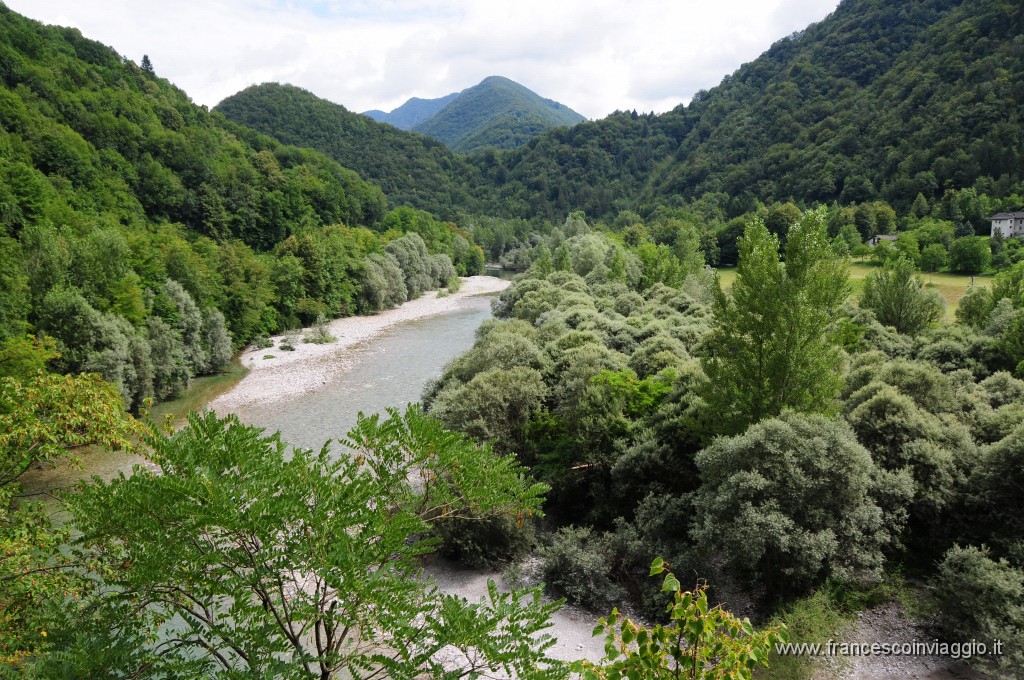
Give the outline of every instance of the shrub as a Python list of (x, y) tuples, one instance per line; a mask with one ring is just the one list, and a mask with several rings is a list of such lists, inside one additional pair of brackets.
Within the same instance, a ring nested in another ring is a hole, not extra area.
[(307, 343), (318, 344), (327, 344), (335, 342), (337, 338), (330, 334), (328, 327), (328, 320), (322, 315), (318, 316), (314, 325), (303, 337), (303, 341)]
[(870, 453), (859, 444), (847, 424), (821, 416), (789, 413), (752, 425), (744, 434), (719, 439), (696, 455), (702, 483), (695, 497), (696, 515), (692, 538), (725, 556), (737, 574), (763, 584), (774, 598), (805, 592), (831, 575), (857, 576), (876, 573), (883, 563), (882, 550), (898, 527), (888, 526), (882, 511), (873, 498), (875, 469)]
[(979, 329), (985, 326), (995, 305), (990, 289), (984, 286), (971, 286), (962, 296), (955, 314), (957, 322)]
[(519, 521), (514, 517), (498, 515), (486, 517), (444, 517), (435, 524), (435, 531), (441, 540), (440, 553), (473, 568), (496, 566), (496, 564), (513, 562), (524, 558), (534, 545), (534, 531), (533, 522)]
[(389, 253), (385, 254), (374, 253), (367, 256), (362, 263), (362, 272), (360, 284), (359, 308), (363, 311), (376, 311), (393, 307), (406, 301), (408, 297), (408, 293), (403, 272), (396, 258)]
[(1011, 433), (996, 443), (984, 449), (980, 460), (972, 472), (968, 485), (971, 528), (993, 545), (1008, 553), (1018, 553), (1024, 560), (1024, 495), (1021, 491), (1024, 486), (1024, 425), (1018, 425)]
[(866, 276), (860, 302), (861, 306), (872, 310), (880, 323), (893, 327), (900, 333), (914, 335), (942, 317), (945, 309), (945, 300), (939, 293), (924, 289), (924, 282), (915, 272), (913, 263), (908, 260), (901, 258)]
[(992, 640), (1002, 640), (1005, 645), (1002, 656), (989, 658), (993, 665), (1006, 674), (1001, 677), (1021, 677), (1017, 674), (1024, 666), (1024, 572), (1002, 559), (997, 561), (992, 559), (987, 548), (953, 546), (939, 565), (935, 583), (935, 593), (941, 613), (940, 630), (952, 642), (976, 640), (985, 642), (991, 646)]
[(539, 372), (529, 367), (517, 366), (510, 369), (495, 368), (477, 374), (466, 384), (456, 383), (446, 389), (441, 390), (431, 404), (432, 413), (449, 427), (465, 432), (479, 441), (495, 441), (497, 450), (504, 452), (523, 452), (523, 430), (532, 413), (540, 407), (547, 393), (547, 389)]
[(266, 349), (274, 346), (273, 340), (265, 333), (261, 333), (254, 338), (252, 342), (252, 346), (257, 349)]
[(543, 547), (541, 553), (543, 564), (542, 569), (546, 585), (570, 601), (591, 608), (606, 606), (622, 597), (622, 590), (609, 578), (610, 548), (608, 539), (586, 527), (578, 528), (569, 526), (558, 530), (551, 545)]
[(953, 241), (949, 255), (950, 269), (955, 272), (967, 274), (977, 274), (987, 270), (991, 263), (992, 255), (987, 238), (976, 236), (964, 236)]

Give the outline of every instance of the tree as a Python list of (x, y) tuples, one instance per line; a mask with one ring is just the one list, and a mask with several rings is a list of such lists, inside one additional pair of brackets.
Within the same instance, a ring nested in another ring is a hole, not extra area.
[(714, 301), (714, 323), (702, 363), (708, 378), (701, 392), (723, 433), (738, 433), (750, 424), (778, 414), (787, 408), (799, 411), (828, 411), (841, 383), (841, 352), (825, 330), (838, 316), (838, 310), (848, 293), (847, 263), (835, 255), (827, 236), (823, 210), (807, 212), (789, 231), (785, 251), (785, 263), (779, 262), (779, 242), (758, 220), (751, 221), (739, 243), (740, 261), (730, 296), (719, 290)]
[(854, 249), (863, 244), (860, 232), (854, 224), (845, 224), (840, 229), (837, 238), (846, 244), (848, 251), (852, 253)]
[(0, 236), (0, 341), (23, 335), (27, 328), (26, 318), (29, 311), (31, 298), (28, 277), (25, 271), (24, 259), (20, 244), (13, 239)]
[(430, 257), (423, 239), (417, 233), (413, 232), (390, 242), (385, 247), (386, 252), (395, 258), (403, 273), (409, 301), (418, 297), (422, 292), (433, 288), (435, 283), (431, 275)]
[[(147, 331), (153, 366), (153, 386), (156, 397), (162, 400), (176, 397), (189, 385), (191, 374), (186, 351), (180, 334), (159, 317), (153, 316), (148, 320)], [(196, 333), (198, 341), (198, 327)]]
[(211, 308), (203, 313), (203, 340), (209, 359), (208, 371), (212, 372), (221, 370), (231, 361), (232, 355), (231, 336), (227, 329), (223, 314), (215, 308)]
[(953, 545), (939, 565), (934, 584), (934, 592), (939, 605), (942, 633), (952, 640), (1000, 640), (1006, 643), (1000, 654), (993, 654), (992, 645), (988, 645), (987, 660), (1007, 675), (1000, 673), (994, 677), (1018, 677), (1024, 662), (1024, 649), (1021, 645), (1021, 636), (1024, 629), (1024, 608), (1021, 604), (1024, 593), (1024, 571), (1002, 559), (991, 559), (988, 548)]
[(431, 407), (434, 415), (451, 428), (464, 432), (483, 442), (492, 440), (501, 452), (522, 453), (524, 449), (524, 429), (532, 413), (540, 407), (548, 391), (539, 372), (529, 367), (515, 366), (508, 369), (494, 368), (479, 373), (466, 383), (441, 392)]
[(47, 362), (57, 357), (56, 344), (52, 338), (46, 337), (39, 339), (32, 335), (27, 335), (22, 337), (13, 337), (0, 342), (0, 377), (13, 377), (21, 380), (30, 379), (45, 370)]
[(696, 455), (702, 483), (693, 504), (698, 510), (692, 533), (694, 541), (723, 555), (741, 576), (764, 587), (771, 598), (803, 593), (831, 575), (851, 577), (858, 573), (878, 571), (883, 561), (882, 550), (899, 527), (887, 526), (882, 511), (873, 498), (875, 467), (870, 453), (859, 444), (848, 424), (819, 415), (790, 413), (758, 423), (740, 435), (719, 439)]
[(53, 675), (104, 673), (207, 677), (269, 676), (285, 678), (378, 677), (453, 677), (488, 671), (524, 677), (562, 678), (562, 666), (543, 657), (553, 640), (542, 632), (557, 604), (543, 604), (538, 590), (500, 594), (492, 582), (486, 599), (477, 604), (438, 592), (422, 574), (419, 559), (435, 547), (426, 531), (442, 517), (506, 515), (521, 518), (538, 511), (544, 486), (528, 483), (518, 464), (445, 429), (414, 406), (403, 414), (391, 410), (388, 417), (361, 417), (342, 444), (350, 451), (338, 458), (327, 450), (287, 450), (278, 435), (263, 436), (260, 429), (242, 425), (235, 416), (191, 415), (188, 426), (171, 436), (155, 435), (147, 439), (162, 474), (142, 470), (110, 482), (92, 481), (70, 500), (71, 513), (82, 535), (77, 548), (85, 556), (101, 560), (103, 579), (73, 616), (74, 630), (64, 630), (68, 651), (45, 669)]
[(871, 251), (871, 259), (879, 265), (883, 265), (894, 259), (898, 258), (900, 253), (892, 242), (887, 240), (882, 240), (875, 245)]
[(920, 248), (919, 243), (915, 235), (910, 232), (905, 232), (898, 235), (895, 245), (896, 251), (898, 255), (906, 258), (917, 264), (920, 259)]
[(923, 282), (915, 272), (913, 263), (901, 257), (893, 263), (871, 273), (866, 277), (860, 301), (862, 307), (873, 311), (880, 323), (893, 327), (900, 333), (915, 335), (942, 317), (945, 309), (945, 301), (939, 293), (925, 289)]
[(988, 321), (989, 317), (995, 306), (991, 289), (984, 286), (974, 286), (969, 288), (960, 299), (956, 312), (956, 318), (958, 322), (976, 329), (984, 328)]
[(986, 237), (970, 236), (963, 236), (954, 240), (950, 250), (950, 269), (955, 272), (966, 274), (976, 274), (984, 272), (990, 265), (992, 256)]
[(147, 55), (143, 55), (140, 65), (141, 69), (146, 73), (150, 75), (154, 75), (155, 73), (150, 59)]
[(609, 616), (599, 619), (594, 635), (605, 635), (606, 658), (599, 664), (583, 661), (574, 664), (573, 669), (586, 680), (671, 679), (751, 679), (754, 668), (767, 665), (772, 646), (787, 641), (785, 626), (774, 626), (755, 632), (748, 619), (741, 620), (719, 606), (709, 607), (706, 585), (699, 584), (691, 591), (683, 591), (680, 583), (662, 558), (658, 557), (652, 562), (650, 576), (666, 573), (661, 590), (672, 594), (672, 600), (666, 607), (671, 624), (644, 628), (614, 609)]
[[(18, 479), (31, 465), (68, 456), (68, 449), (88, 445), (100, 445), (118, 449), (131, 449), (141, 432), (141, 426), (124, 411), (118, 391), (95, 374), (71, 376), (38, 373), (24, 378), (0, 377), (0, 665), (20, 668), (29, 656), (45, 646), (51, 616), (60, 613), (71, 595), (79, 593), (83, 585), (81, 566), (61, 549), (69, 537), (69, 529), (54, 529), (47, 513), (38, 504), (22, 502), (15, 508), (11, 504), (19, 489)], [(48, 353), (48, 345), (41, 344), (36, 351)]]
[(1024, 424), (1020, 424), (1000, 441), (983, 450), (981, 457), (970, 476), (967, 494), (973, 527), (984, 540), (1004, 553), (1019, 552), (1024, 545), (1024, 496), (1019, 492), (1024, 481)]
[(919, 192), (915, 198), (910, 211), (914, 217), (920, 218), (926, 215), (930, 212), (930, 207), (926, 198)]
[(921, 252), (920, 265), (922, 270), (926, 272), (937, 272), (947, 266), (949, 258), (948, 252), (944, 246), (938, 243), (934, 243), (925, 247)]

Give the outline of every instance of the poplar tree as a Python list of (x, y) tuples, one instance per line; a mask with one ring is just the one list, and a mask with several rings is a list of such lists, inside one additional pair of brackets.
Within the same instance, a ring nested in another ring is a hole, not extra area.
[(771, 234), (760, 219), (751, 220), (738, 242), (739, 259), (737, 276), (729, 295), (719, 288), (713, 301), (714, 325), (702, 363), (708, 378), (701, 393), (722, 434), (741, 433), (748, 425), (781, 413), (785, 409), (806, 412), (829, 412), (841, 385), (841, 351), (826, 330), (838, 317), (838, 309), (849, 293), (847, 261), (837, 256), (828, 237), (824, 210), (806, 212), (789, 230), (782, 262), (780, 257), (778, 236)]

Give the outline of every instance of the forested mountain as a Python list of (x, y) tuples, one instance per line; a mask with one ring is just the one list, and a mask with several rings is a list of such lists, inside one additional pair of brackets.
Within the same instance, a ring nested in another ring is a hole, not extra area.
[[(1024, 42), (1021, 5), (1004, 0), (928, 0), (920, 1), (844, 0), (832, 15), (780, 41), (707, 92), (699, 92), (689, 104), (660, 115), (617, 112), (604, 119), (550, 131), (511, 151), (478, 153), (468, 157), (475, 170), (428, 143), (390, 128), (381, 129), (296, 88), (266, 85), (237, 94), (218, 107), (228, 116), (289, 143), (313, 146), (380, 183), (393, 201), (406, 202), (445, 216), (453, 204), (508, 217), (539, 217), (559, 221), (578, 208), (593, 217), (610, 216), (625, 208), (647, 214), (657, 206), (716, 193), (727, 195), (730, 217), (751, 210), (755, 201), (854, 202), (885, 199), (902, 214), (920, 193), (932, 202), (950, 188), (974, 187), (997, 198), (1019, 190), (1024, 159)], [(420, 131), (453, 136), (454, 127), (420, 125)], [(456, 145), (475, 143), (472, 138), (453, 138)], [(443, 198), (428, 198), (438, 188)]]
[(439, 141), (377, 122), (294, 86), (267, 83), (248, 88), (220, 102), (215, 109), (232, 120), (285, 142), (317, 149), (380, 185), (393, 205), (405, 204), (429, 211), (443, 218), (452, 218), (456, 209), (469, 203), (469, 194), (464, 177), (467, 166)]
[(987, 194), (1003, 196), (1020, 183), (1024, 157), (1024, 42), (1021, 5), (1003, 0), (895, 2), (876, 0), (844, 0), (828, 18), (780, 41), (708, 92), (699, 92), (690, 104), (658, 116), (619, 112), (602, 120), (551, 132), (510, 153), (485, 158), (483, 168), (495, 181), (495, 206), (523, 215), (538, 214), (558, 217), (578, 208), (598, 217), (625, 207), (636, 209), (717, 191), (729, 194), (732, 215), (748, 210), (754, 199), (852, 202), (882, 198), (904, 211), (919, 193), (933, 200), (949, 188), (975, 187)]
[(462, 273), (477, 273), (484, 258), (469, 234), (406, 207), (388, 214), (382, 190), (319, 152), (284, 145), (199, 107), (171, 84), (73, 29), (46, 26), (19, 16), (0, 4), (0, 354), (0, 376), (8, 375), (8, 354), (29, 351), (28, 332), (54, 339), (55, 345), (35, 347), (59, 373), (96, 372), (119, 388), (127, 404), (137, 408), (146, 397), (172, 397), (194, 376), (220, 369), (236, 349), (259, 335), (312, 324), (318, 319), (389, 307)]
[(491, 75), (476, 86), (464, 90), (433, 115), (415, 125), (412, 129), (443, 141), (448, 147), (456, 151), (466, 152), (489, 147), (504, 149), (516, 148), (542, 132), (553, 127), (569, 127), (584, 120), (583, 116), (557, 102), (541, 97), (527, 88), (506, 78)]
[(434, 115), (461, 94), (456, 92), (440, 98), (430, 99), (424, 99), (416, 97), (411, 98), (401, 106), (389, 112), (374, 110), (363, 112), (363, 114), (381, 123), (386, 123), (403, 130), (409, 130)]

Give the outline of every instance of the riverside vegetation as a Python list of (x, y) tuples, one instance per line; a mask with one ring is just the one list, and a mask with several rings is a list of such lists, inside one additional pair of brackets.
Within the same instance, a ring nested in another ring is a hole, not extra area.
[[(283, 85), (259, 88), (220, 113), (195, 106), (144, 59), (140, 67), (71, 29), (41, 26), (0, 6), (0, 664), (10, 676), (238, 677), (463, 677), (501, 672), (536, 678), (670, 676), (748, 677), (766, 663), (781, 677), (807, 676), (808, 664), (768, 656), (775, 640), (820, 642), (842, 615), (924, 582), (935, 635), (951, 640), (1002, 638), (1006, 654), (977, 660), (992, 675), (1014, 677), (1024, 668), (1024, 531), (1020, 489), (1024, 450), (1024, 254), (1020, 240), (983, 237), (989, 212), (1023, 207), (1019, 136), (1022, 89), (1021, 11), (1002, 1), (893, 3), (847, 0), (827, 19), (783, 41), (689, 105), (659, 116), (624, 113), (539, 135), (516, 151), (454, 155), (437, 142), (365, 121), (353, 128), (344, 110)], [(522, 274), (499, 298), (473, 349), (453, 362), (410, 411), (363, 418), (339, 445), (345, 455), (295, 449), (229, 417), (195, 416), (174, 434), (132, 416), (184, 390), (193, 376), (220, 371), (235, 350), (260, 337), (333, 317), (384, 309), (481, 270), (486, 257)], [(550, 604), (537, 589), (490, 593), (480, 604), (440, 594), (421, 578), (419, 558), (438, 549), (470, 563), (515, 560), (536, 547), (551, 592), (604, 611), (627, 601), (658, 623), (648, 628), (614, 612), (603, 620), (608, 659), (569, 665), (544, 658)], [(86, 484), (66, 499), (73, 523), (55, 528), (39, 506), (15, 502), (21, 473), (90, 443), (144, 451), (163, 471)], [(917, 271), (987, 276), (946, 305)], [(850, 257), (872, 262), (862, 283), (851, 285)], [(720, 601), (759, 623), (759, 631), (714, 605)], [(735, 266), (725, 286), (710, 266)], [(880, 233), (897, 237), (870, 249), (865, 241)]]

